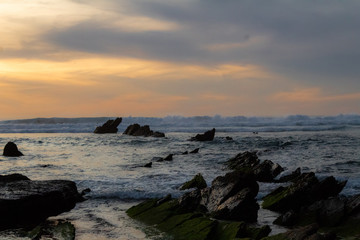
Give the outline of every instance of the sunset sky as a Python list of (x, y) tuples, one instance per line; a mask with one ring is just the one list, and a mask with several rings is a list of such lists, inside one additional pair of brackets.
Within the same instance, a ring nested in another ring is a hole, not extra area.
[(251, 116), (280, 116), (296, 114), (319, 115), (360, 114), (360, 0), (299, 1), (217, 0), (35, 0), (0, 0), (0, 119), (11, 119), (43, 117), (151, 116), (160, 117), (170, 115), (192, 116), (196, 115)]

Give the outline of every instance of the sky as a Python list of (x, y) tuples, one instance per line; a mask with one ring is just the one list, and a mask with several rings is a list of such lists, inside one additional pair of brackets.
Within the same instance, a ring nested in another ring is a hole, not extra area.
[(269, 1), (249, 0), (63, 0), (0, 0), (0, 119), (15, 119), (41, 117), (141, 116), (158, 117), (173, 115), (192, 116), (207, 115), (238, 116), (284, 116), (297, 114), (314, 115), (360, 114), (360, 0), (308, 0), (300, 1), (278, 0)]

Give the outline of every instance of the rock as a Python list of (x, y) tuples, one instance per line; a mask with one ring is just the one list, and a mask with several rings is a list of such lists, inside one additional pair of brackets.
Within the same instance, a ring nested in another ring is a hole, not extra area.
[(35, 225), (43, 221), (50, 216), (55, 216), (63, 212), (71, 210), (82, 198), (78, 191), (75, 183), (71, 181), (61, 180), (40, 181), (22, 180), (17, 179), (13, 181), (0, 181), (0, 212), (1, 216), (0, 221), (0, 229), (4, 229)]
[(12, 142), (8, 142), (5, 146), (3, 151), (3, 155), (5, 156), (14, 157), (24, 156), (23, 155), (18, 149), (18, 148), (16, 144)]
[(180, 190), (184, 190), (193, 188), (202, 189), (207, 187), (207, 184), (202, 175), (199, 173), (191, 180), (183, 184), (180, 188)]
[(163, 159), (165, 161), (172, 161), (173, 159), (173, 154), (170, 154)]
[(49, 239), (74, 240), (75, 238), (75, 229), (74, 225), (69, 222), (63, 221), (47, 221), (39, 225), (27, 233), (23, 236), (21, 237), (26, 237), (32, 239)]
[(165, 134), (160, 132), (153, 132), (148, 125), (141, 126), (138, 124), (131, 124), (133, 125), (129, 125), (125, 131), (124, 130), (123, 134), (134, 136), (139, 136), (150, 137), (148, 136), (157, 137), (165, 137)]
[(225, 139), (229, 141), (232, 141), (234, 139), (232, 137), (228, 136), (227, 135)]
[(190, 150), (190, 154), (200, 153), (199, 152), (199, 148), (197, 148), (191, 151)]
[(194, 141), (212, 141), (214, 139), (215, 133), (215, 128), (214, 128), (211, 130), (207, 131), (203, 134), (198, 134), (194, 137), (193, 137), (189, 140)]
[(12, 182), (15, 181), (26, 180), (30, 180), (29, 178), (21, 174), (14, 173), (16, 174), (4, 175), (0, 175), (0, 183)]
[(186, 151), (182, 153), (182, 155), (186, 155), (190, 153), (187, 151)]
[(254, 167), (253, 171), (256, 177), (257, 181), (264, 182), (270, 182), (284, 170), (279, 164), (273, 163), (273, 162), (269, 160), (265, 160), (265, 161), (255, 167)]
[(117, 133), (118, 131), (118, 125), (122, 122), (122, 118), (117, 118), (114, 120), (109, 120), (101, 126), (98, 126), (94, 131), (94, 133), (102, 134), (109, 133)]
[(257, 152), (251, 152), (245, 151), (247, 152), (240, 153), (238, 154), (234, 157), (228, 160), (225, 164), (229, 169), (234, 170), (242, 170), (245, 168), (252, 168), (258, 165), (260, 162), (256, 153)]
[(145, 164), (144, 167), (149, 168), (153, 167), (152, 166), (152, 162), (148, 162), (150, 163)]
[[(173, 199), (160, 203), (158, 199), (151, 199), (137, 205), (127, 210), (127, 214), (131, 217), (147, 224), (156, 226), (160, 230), (165, 232), (171, 235), (171, 239), (178, 240), (187, 239), (206, 240), (213, 239), (220, 240), (237, 239), (242, 238), (259, 240), (267, 235), (270, 231), (269, 225), (261, 228), (248, 227), (245, 222), (236, 222), (218, 221), (209, 217), (201, 212), (195, 211), (188, 211), (188, 207), (182, 209), (180, 201)], [(193, 193), (197, 193), (200, 197), (200, 190), (196, 190), (192, 193), (186, 193), (189, 195), (193, 194), (192, 199), (198, 198)]]
[(280, 187), (269, 194), (263, 198), (262, 208), (263, 208), (275, 211), (284, 212), (291, 210), (297, 211), (303, 206), (308, 206), (316, 201), (325, 199), (332, 196), (336, 196), (343, 188), (347, 182), (338, 182), (332, 177), (325, 178), (324, 180), (320, 181), (316, 178), (314, 172), (302, 174), (295, 183), (287, 187)]
[(256, 152), (243, 152), (228, 160), (226, 164), (229, 169), (235, 170), (239, 170), (249, 172), (255, 175), (257, 181), (264, 182), (269, 182), (273, 181), (275, 177), (281, 173), (284, 169), (278, 164), (276, 164), (269, 160), (265, 160), (261, 164)]
[(281, 183), (286, 182), (293, 181), (297, 179), (297, 178), (301, 176), (301, 170), (302, 169), (298, 168), (296, 170), (291, 173), (291, 174), (280, 177), (279, 180), (275, 181)]
[(211, 188), (207, 191), (202, 191), (202, 198), (201, 202), (214, 217), (219, 219), (230, 220), (253, 222), (257, 220), (257, 212), (259, 208), (255, 198), (259, 190), (259, 186), (252, 174), (249, 174), (238, 171), (234, 171), (223, 176), (218, 177), (213, 180)]

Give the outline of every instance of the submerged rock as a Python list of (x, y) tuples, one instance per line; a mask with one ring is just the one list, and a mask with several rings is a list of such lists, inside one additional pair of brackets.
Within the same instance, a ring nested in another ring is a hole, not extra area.
[(214, 127), (212, 130), (207, 131), (203, 134), (198, 134), (194, 137), (193, 137), (189, 140), (194, 141), (211, 141), (213, 140), (215, 135), (215, 131), (216, 131)]
[(101, 126), (98, 126), (94, 131), (94, 133), (102, 134), (107, 133), (117, 133), (118, 131), (118, 125), (122, 122), (122, 118), (117, 118), (114, 120), (109, 120)]
[(61, 180), (37, 181), (32, 181), (28, 179), (17, 178), (9, 181), (7, 177), (3, 177), (4, 181), (0, 181), (0, 212), (1, 216), (0, 221), (0, 229), (15, 228), (37, 224), (43, 221), (50, 216), (55, 216), (63, 212), (71, 210), (82, 198), (78, 191), (75, 183), (71, 181)]
[(133, 125), (129, 125), (125, 131), (124, 130), (123, 134), (134, 136), (139, 136), (150, 137), (148, 136), (157, 137), (165, 137), (165, 134), (160, 132), (156, 132), (152, 131), (148, 125), (141, 126), (138, 124), (131, 124)]
[(23, 155), (18, 149), (18, 148), (16, 144), (12, 142), (8, 142), (5, 146), (3, 151), (3, 155), (5, 156), (14, 157), (24, 156)]

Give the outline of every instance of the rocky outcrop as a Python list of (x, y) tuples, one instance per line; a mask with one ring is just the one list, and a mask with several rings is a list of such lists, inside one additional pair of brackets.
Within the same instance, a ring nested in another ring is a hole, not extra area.
[(5, 156), (14, 157), (24, 156), (23, 155), (18, 149), (18, 148), (16, 144), (12, 142), (8, 142), (5, 146), (3, 151), (3, 155)]
[(127, 214), (131, 217), (147, 224), (156, 226), (160, 230), (166, 232), (171, 235), (174, 240), (188, 239), (207, 240), (220, 240), (239, 239), (241, 238), (259, 240), (268, 235), (271, 230), (268, 225), (260, 228), (252, 227), (243, 222), (235, 222), (219, 221), (208, 216), (200, 212), (194, 212), (187, 209), (181, 208), (177, 199), (167, 197), (163, 199), (154, 199), (148, 200), (127, 210)]
[(239, 170), (247, 172), (254, 174), (257, 181), (264, 182), (270, 182), (274, 181), (274, 178), (280, 174), (284, 169), (278, 164), (274, 163), (270, 160), (266, 160), (262, 162), (259, 160), (256, 152), (243, 152), (230, 159), (226, 163), (227, 167), (232, 170)]
[(0, 229), (4, 229), (35, 225), (43, 221), (50, 216), (55, 216), (63, 212), (71, 210), (78, 201), (82, 200), (81, 195), (79, 194), (75, 183), (71, 181), (61, 180), (39, 181), (32, 181), (21, 175), (14, 175), (10, 177), (4, 176), (0, 177)]
[(300, 176), (296, 182), (287, 187), (280, 187), (275, 190), (271, 193), (264, 197), (262, 206), (263, 208), (284, 213), (290, 210), (298, 211), (302, 206), (306, 206), (311, 204), (319, 200), (327, 199), (329, 197), (336, 196), (344, 187), (347, 181), (341, 182), (336, 181), (334, 177), (328, 177), (320, 181), (317, 178), (313, 172), (308, 173), (304, 173)]
[(180, 188), (180, 190), (184, 190), (193, 188), (202, 189), (206, 188), (207, 186), (207, 184), (205, 180), (201, 174), (199, 173), (191, 180), (183, 184)]
[(109, 133), (117, 133), (118, 131), (118, 125), (122, 122), (122, 118), (117, 118), (114, 120), (109, 120), (101, 126), (98, 126), (94, 131), (94, 133), (102, 134)]
[(141, 126), (138, 124), (131, 124), (133, 125), (129, 125), (125, 131), (124, 130), (123, 134), (134, 136), (139, 136), (150, 137), (148, 136), (155, 137), (165, 137), (165, 134), (160, 132), (156, 132), (152, 131), (148, 125)]
[(213, 140), (215, 135), (215, 131), (216, 131), (214, 127), (212, 130), (207, 131), (203, 134), (198, 134), (194, 137), (193, 137), (189, 140), (194, 141), (211, 141)]

